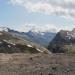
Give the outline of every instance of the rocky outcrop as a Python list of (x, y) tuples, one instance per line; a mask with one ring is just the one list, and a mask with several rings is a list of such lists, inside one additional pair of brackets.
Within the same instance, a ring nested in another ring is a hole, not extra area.
[(48, 49), (52, 51), (54, 53), (65, 53), (63, 52), (70, 53), (75, 53), (75, 29), (71, 30), (73, 31), (69, 31), (61, 30), (60, 33), (59, 31), (55, 37), (50, 43), (48, 47)]

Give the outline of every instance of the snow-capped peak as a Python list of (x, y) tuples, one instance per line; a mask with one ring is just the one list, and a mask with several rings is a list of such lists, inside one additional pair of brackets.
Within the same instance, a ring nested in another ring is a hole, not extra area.
[(8, 28), (6, 27), (0, 27), (0, 31), (4, 31), (8, 32)]

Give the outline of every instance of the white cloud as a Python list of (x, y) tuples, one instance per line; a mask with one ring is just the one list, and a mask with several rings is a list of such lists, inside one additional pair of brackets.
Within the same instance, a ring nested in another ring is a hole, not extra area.
[(17, 4), (22, 6), (30, 12), (38, 12), (43, 13), (49, 15), (55, 15), (63, 17), (63, 16), (67, 18), (71, 18), (75, 19), (75, 1), (73, 0), (10, 0), (11, 3), (15, 5)]
[(71, 3), (75, 2), (74, 0), (63, 0), (66, 2), (73, 2)]
[(32, 31), (35, 32), (56, 32), (60, 29), (56, 27), (56, 26), (52, 24), (40, 25), (29, 23), (25, 23), (25, 24), (20, 26), (18, 29), (19, 31), (24, 32)]
[(10, 3), (11, 3), (15, 5), (16, 4), (22, 4), (23, 2), (23, 0), (10, 0), (9, 4)]
[(57, 32), (61, 30), (73, 30), (71, 29), (75, 28), (75, 25), (70, 26), (66, 25), (65, 27), (65, 25), (61, 25), (60, 27), (60, 25), (50, 24), (44, 24), (40, 25), (40, 24), (29, 23), (25, 23), (25, 24), (19, 26), (17, 30), (21, 32), (30, 32), (28, 31), (38, 32), (36, 33), (41, 32), (41, 33), (44, 32)]

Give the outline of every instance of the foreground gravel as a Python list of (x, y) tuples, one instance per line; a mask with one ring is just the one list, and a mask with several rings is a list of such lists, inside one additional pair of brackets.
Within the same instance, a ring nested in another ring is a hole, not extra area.
[(75, 75), (75, 55), (71, 55), (59, 54), (50, 54), (52, 55), (46, 54), (0, 54), (0, 75)]

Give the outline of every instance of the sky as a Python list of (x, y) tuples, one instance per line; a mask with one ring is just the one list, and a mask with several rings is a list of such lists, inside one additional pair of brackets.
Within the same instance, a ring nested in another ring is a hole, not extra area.
[(61, 29), (72, 30), (70, 29), (75, 28), (75, 1), (73, 0), (0, 0), (0, 27), (9, 27), (9, 28), (21, 31), (26, 31), (26, 30), (35, 28), (43, 31), (46, 30), (53, 30), (55, 29), (57, 31)]

